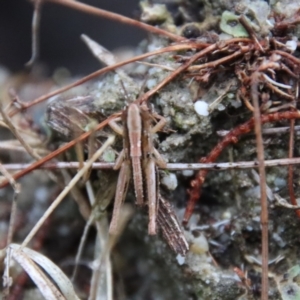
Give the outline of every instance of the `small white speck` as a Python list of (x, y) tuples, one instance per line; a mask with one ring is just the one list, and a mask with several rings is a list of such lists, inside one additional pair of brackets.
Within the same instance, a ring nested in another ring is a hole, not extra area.
[(195, 254), (196, 253), (202, 254), (209, 251), (209, 247), (208, 242), (205, 236), (201, 233), (199, 236), (194, 238), (192, 246), (192, 250)]
[(252, 220), (256, 222), (260, 222), (260, 217), (259, 216), (257, 217), (253, 217)]
[(238, 108), (242, 106), (242, 102), (241, 101), (231, 100), (230, 103), (234, 108)]
[(179, 265), (183, 265), (185, 262), (185, 257), (180, 255), (179, 253), (176, 257), (177, 261)]
[(183, 170), (182, 173), (182, 175), (186, 177), (190, 177), (194, 175), (194, 171), (192, 170)]
[(225, 211), (222, 215), (222, 219), (231, 219), (232, 215), (230, 211)]
[(267, 19), (266, 22), (272, 29), (274, 26), (275, 21), (272, 17), (271, 19)]
[(163, 176), (163, 178), (161, 180), (161, 184), (162, 184), (170, 190), (175, 190), (178, 184), (177, 178), (175, 174), (174, 173), (170, 173)]
[(218, 107), (219, 112), (220, 111), (224, 111), (225, 110), (225, 106), (223, 104), (219, 104)]
[(148, 79), (146, 84), (148, 89), (151, 89), (156, 86), (157, 82), (155, 79)]
[(201, 116), (208, 116), (209, 114), (208, 108), (208, 104), (205, 101), (199, 100), (198, 101), (194, 103), (194, 108), (197, 114)]
[(286, 42), (286, 44), (287, 48), (293, 52), (297, 49), (297, 41), (293, 40), (290, 40)]

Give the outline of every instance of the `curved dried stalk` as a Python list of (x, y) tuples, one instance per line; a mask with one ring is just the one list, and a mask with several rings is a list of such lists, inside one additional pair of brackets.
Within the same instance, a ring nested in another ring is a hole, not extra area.
[(42, 0), (49, 2), (59, 4), (86, 13), (102, 17), (121, 23), (137, 27), (148, 32), (164, 36), (174, 41), (178, 42), (186, 40), (185, 38), (172, 33), (161, 29), (133, 19), (126, 17), (122, 15), (104, 10), (82, 3), (70, 0)]
[[(252, 117), (250, 120), (243, 124), (238, 126), (229, 132), (211, 151), (208, 156), (205, 157), (200, 160), (201, 163), (210, 163), (215, 162), (223, 150), (230, 144), (237, 143), (239, 137), (250, 132), (254, 128), (255, 122)], [(191, 187), (189, 191), (190, 195), (183, 222), (187, 223), (194, 209), (196, 203), (201, 195), (201, 189), (206, 177), (208, 170), (201, 170), (196, 174), (196, 178), (191, 182)], [(265, 115), (261, 115), (260, 122), (262, 124), (283, 120), (298, 119), (300, 118), (300, 112), (298, 111), (291, 112), (287, 112), (277, 113)]]
[[(19, 108), (23, 110), (27, 109), (52, 97), (62, 93), (72, 88), (80, 85), (84, 83), (108, 72), (116, 69), (125, 65), (142, 60), (148, 57), (168, 52), (172, 52), (176, 51), (192, 49), (199, 49), (207, 47), (208, 44), (191, 42), (186, 43), (174, 45), (167, 47), (151, 52), (146, 53), (116, 64), (111, 66), (106, 67), (92, 73), (70, 84), (35, 99), (30, 102), (26, 103), (22, 102), (22, 106)], [(18, 113), (18, 109), (16, 109), (8, 114), (11, 117), (17, 113)]]

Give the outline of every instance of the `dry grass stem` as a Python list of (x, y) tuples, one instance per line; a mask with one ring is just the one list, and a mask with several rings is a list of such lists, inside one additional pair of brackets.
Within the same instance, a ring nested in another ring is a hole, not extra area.
[(84, 174), (92, 165), (103, 153), (106, 148), (114, 142), (114, 136), (110, 136), (100, 149), (98, 149), (96, 153), (93, 156), (86, 164), (83, 168), (78, 171), (78, 172), (70, 182), (64, 189), (56, 199), (50, 206), (44, 214), (42, 218), (36, 223), (34, 227), (24, 240), (21, 247), (25, 247), (30, 241), (36, 233), (40, 228), (44, 222), (54, 210), (61, 202), (68, 193), (74, 186)]
[(15, 181), (11, 175), (0, 162), (0, 171), (9, 181), (14, 191), (13, 199), (11, 209), (10, 219), (9, 223), (7, 236), (7, 240), (6, 244), (8, 245), (12, 242), (13, 238), (14, 229), (16, 217), (17, 209), (17, 201), (19, 194), (21, 190), (21, 185), (16, 182)]
[(268, 252), (269, 254), (268, 245), (268, 206), (266, 188), (265, 162), (264, 155), (264, 150), (262, 134), (261, 123), (261, 118), (259, 106), (258, 91), (258, 82), (260, 74), (257, 72), (252, 75), (251, 92), (254, 110), (254, 117), (255, 129), (257, 148), (257, 155), (259, 167), (260, 182), (261, 200), (261, 209), (262, 243), (262, 283), (261, 300), (268, 300), (268, 291), (269, 287), (268, 280)]
[[(263, 134), (266, 135), (270, 134), (271, 135), (276, 134), (280, 134), (290, 132), (291, 128), (290, 126), (284, 126), (286, 127), (281, 127), (267, 128), (263, 128), (262, 131)], [(222, 137), (229, 133), (229, 131), (227, 130), (219, 130), (221, 131), (217, 131), (217, 134)], [(294, 128), (295, 133), (296, 132), (300, 131), (300, 125), (296, 125)]]
[[(172, 171), (189, 170), (196, 170), (205, 169), (214, 171), (218, 171), (234, 169), (239, 169), (258, 168), (258, 161), (242, 161), (240, 162), (234, 162), (212, 163), (168, 163), (165, 168)], [(265, 160), (265, 167), (274, 167), (281, 166), (296, 165), (300, 164), (300, 158), (283, 158), (281, 159)], [(81, 163), (77, 162), (62, 162), (46, 163), (40, 166), (39, 169), (78, 169), (80, 164)], [(114, 163), (95, 162), (92, 166), (93, 169), (109, 170), (114, 168)], [(2, 166), (11, 171), (26, 169), (32, 165), (29, 164), (5, 164)], [(84, 161), (83, 167), (86, 163)]]
[[(14, 174), (13, 177), (16, 180), (22, 177), (30, 172), (35, 169), (64, 152), (68, 149), (72, 147), (77, 143), (82, 141), (89, 137), (93, 132), (101, 129), (108, 124), (111, 119), (112, 119), (119, 115), (117, 113), (109, 118), (97, 125), (94, 129), (87, 132), (81, 135), (77, 138), (66, 144), (60, 148), (52, 152), (48, 155), (37, 161), (31, 164), (27, 169), (23, 170), (18, 173)], [(4, 180), (4, 181), (0, 183), (0, 188), (4, 187), (8, 185), (8, 180)]]
[[(123, 66), (137, 61), (142, 60), (148, 57), (157, 55), (168, 52), (173, 52), (183, 50), (187, 50), (192, 48), (199, 49), (207, 47), (207, 44), (202, 43), (198, 44), (194, 42), (187, 42), (180, 44), (174, 45), (167, 47), (151, 52), (146, 53), (116, 64), (111, 66), (106, 67), (92, 73), (70, 84), (58, 89), (51, 92), (31, 101), (31, 102), (27, 103), (23, 103), (20, 109), (26, 109), (44, 101), (52, 97), (62, 93), (72, 88), (80, 85), (86, 82), (99, 76)], [(19, 110), (15, 110), (8, 115), (11, 117), (16, 114)]]
[(0, 102), (0, 112), (4, 121), (7, 125), (12, 133), (18, 140), (21, 144), (26, 150), (28, 154), (32, 157), (37, 160), (41, 159), (41, 156), (38, 155), (23, 138), (16, 129), (10, 118), (6, 113), (3, 108), (2, 104)]

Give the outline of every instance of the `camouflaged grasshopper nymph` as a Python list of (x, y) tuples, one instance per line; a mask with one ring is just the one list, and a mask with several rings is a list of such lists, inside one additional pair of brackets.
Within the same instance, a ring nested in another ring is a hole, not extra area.
[[(115, 234), (117, 230), (117, 225), (119, 213), (126, 194), (131, 174), (132, 174), (136, 199), (136, 205), (141, 206), (148, 205), (149, 213), (148, 233), (153, 236), (157, 231), (157, 218), (159, 195), (158, 197), (157, 178), (157, 173), (156, 166), (165, 168), (166, 164), (156, 149), (153, 147), (152, 135), (165, 126), (165, 119), (157, 114), (150, 112), (146, 104), (139, 105), (135, 103), (131, 103), (123, 112), (121, 119), (123, 124), (123, 129), (113, 119), (109, 124), (114, 131), (123, 136), (123, 148), (115, 164), (114, 169), (116, 170), (120, 169), (118, 180), (112, 219), (110, 226), (110, 233)], [(158, 124), (152, 127), (153, 120), (159, 120)]]

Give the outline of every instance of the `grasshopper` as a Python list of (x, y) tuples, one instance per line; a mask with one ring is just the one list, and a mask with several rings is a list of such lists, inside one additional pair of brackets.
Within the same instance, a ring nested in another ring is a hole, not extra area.
[[(148, 231), (150, 235), (155, 235), (159, 226), (164, 238), (172, 250), (178, 254), (185, 255), (189, 247), (175, 214), (170, 204), (159, 194), (158, 183), (158, 176), (157, 167), (166, 168), (166, 163), (155, 148), (153, 144), (153, 134), (163, 128), (166, 122), (162, 116), (150, 111), (145, 102), (141, 104), (133, 102), (123, 111), (120, 117), (109, 122), (110, 127), (117, 133), (123, 136), (123, 148), (114, 166), (114, 170), (120, 170), (116, 189), (112, 219), (110, 225), (109, 234), (116, 234), (118, 230), (118, 224), (119, 214), (126, 195), (130, 179), (132, 176), (135, 192), (137, 205), (141, 207), (147, 205), (149, 212), (149, 220)], [(94, 54), (98, 58), (103, 62), (108, 65), (115, 63), (114, 56), (104, 48), (86, 36), (82, 36), (83, 39)], [(130, 86), (134, 85), (134, 81), (122, 71), (117, 71), (120, 77), (128, 82)], [(53, 121), (56, 130), (63, 128), (64, 133), (66, 130), (64, 124), (58, 123)], [(91, 100), (87, 106), (93, 108), (88, 110), (87, 114), (91, 111), (95, 112), (94, 106)], [(56, 110), (48, 110), (52, 112), (53, 117), (57, 112), (61, 112), (62, 109)], [(122, 127), (118, 125), (117, 121), (122, 121), (123, 125)], [(68, 117), (62, 119), (68, 121)], [(154, 121), (158, 122), (153, 126)]]
[[(151, 112), (145, 103), (141, 105), (132, 102), (122, 113), (120, 117), (109, 122), (109, 124), (114, 131), (123, 136), (123, 149), (120, 153), (114, 167), (115, 170), (120, 170), (116, 189), (112, 219), (109, 230), (112, 235), (118, 233), (118, 221), (121, 208), (125, 198), (131, 177), (133, 180), (136, 197), (136, 202), (138, 206), (143, 206), (148, 205), (149, 211), (149, 224), (148, 232), (152, 235), (156, 234), (158, 226), (160, 228), (163, 236), (170, 248), (176, 253), (184, 256), (188, 250), (189, 246), (182, 231), (176, 216), (171, 205), (160, 195), (158, 187), (158, 176), (157, 167), (166, 168), (166, 163), (155, 148), (153, 144), (153, 134), (165, 126), (165, 119), (154, 112)], [(73, 129), (67, 128), (69, 124), (62, 124), (57, 122), (57, 112), (60, 116), (66, 109), (55, 109), (51, 106), (47, 108), (51, 113), (50, 125), (55, 125), (55, 129), (62, 133), (68, 132)], [(118, 121), (123, 121), (123, 126), (118, 125)], [(157, 124), (152, 126), (155, 120), (159, 120)], [(82, 121), (80, 117), (79, 123)]]
[[(146, 104), (139, 105), (135, 103), (131, 103), (123, 112), (121, 118), (124, 127), (120, 127), (117, 123), (118, 119), (111, 121), (109, 124), (114, 131), (123, 136), (123, 148), (115, 164), (114, 169), (120, 170), (114, 203), (113, 215), (110, 227), (110, 233), (115, 234), (117, 230), (117, 223), (120, 210), (128, 189), (129, 181), (132, 174), (136, 199), (136, 205), (141, 206), (148, 205), (149, 215), (148, 234), (152, 235), (156, 234), (157, 228), (158, 197), (157, 178), (157, 166), (165, 168), (166, 164), (163, 159), (153, 145), (152, 135), (163, 128), (166, 122), (164, 118), (155, 113), (150, 113), (149, 109)], [(153, 120), (159, 120), (158, 124), (152, 127)]]

